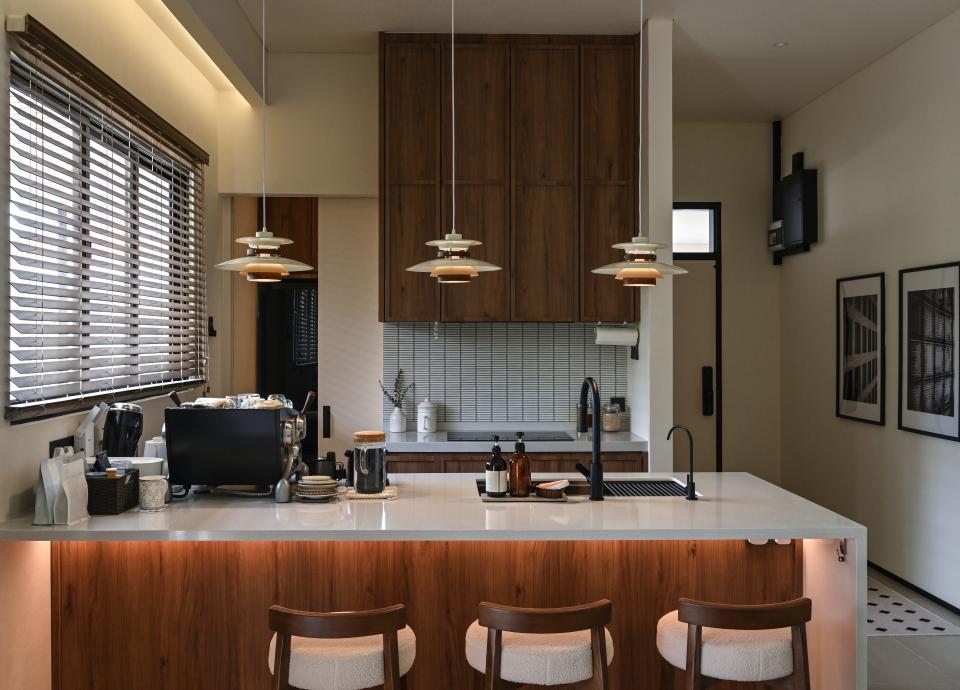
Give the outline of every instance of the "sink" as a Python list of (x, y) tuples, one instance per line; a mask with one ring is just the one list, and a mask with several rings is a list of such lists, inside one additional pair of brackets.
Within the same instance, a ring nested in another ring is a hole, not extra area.
[[(618, 479), (604, 480), (603, 496), (613, 498), (678, 497), (686, 497), (686, 485), (678, 480), (671, 478), (660, 478), (656, 479)], [(590, 484), (585, 480), (570, 480), (570, 485), (565, 490), (566, 495), (571, 497), (582, 496), (590, 496)], [(478, 479), (476, 483), (480, 496), (484, 494), (484, 480)], [(537, 484), (556, 480), (538, 480)]]

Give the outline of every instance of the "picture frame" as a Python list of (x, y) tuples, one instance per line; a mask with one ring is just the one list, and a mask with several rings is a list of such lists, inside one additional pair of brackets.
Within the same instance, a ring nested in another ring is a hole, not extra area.
[(960, 342), (960, 262), (947, 263), (901, 270), (899, 274), (899, 309), (898, 428), (906, 431), (960, 442), (960, 353), (956, 347)]
[(881, 426), (885, 425), (886, 369), (885, 274), (881, 272), (836, 279), (836, 342), (835, 413), (837, 417)]

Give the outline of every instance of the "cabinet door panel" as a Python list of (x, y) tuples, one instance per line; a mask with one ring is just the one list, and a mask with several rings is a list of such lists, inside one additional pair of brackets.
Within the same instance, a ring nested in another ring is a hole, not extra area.
[(578, 120), (577, 113), (578, 71), (576, 46), (516, 46), (513, 55), (512, 107), (513, 111), (514, 170), (516, 183), (575, 183), (577, 174)]
[(636, 128), (634, 71), (632, 46), (604, 46), (584, 45), (581, 49), (581, 178), (584, 183), (617, 183), (626, 185), (632, 182), (638, 157), (637, 143), (635, 136)]
[(431, 321), (437, 319), (439, 302), (435, 281), (426, 273), (407, 272), (407, 267), (432, 258), (431, 251), (424, 243), (434, 238), (437, 222), (435, 186), (419, 184), (415, 185), (392, 185), (389, 190), (388, 224), (385, 235), (385, 321)]
[(575, 321), (577, 316), (578, 266), (576, 219), (576, 188), (571, 186), (524, 186), (515, 189), (515, 224), (513, 236), (513, 298), (512, 321)]
[[(482, 273), (469, 284), (454, 284), (441, 286), (442, 320), (447, 321), (509, 321), (509, 217), (507, 211), (507, 189), (503, 186), (477, 184), (457, 186), (458, 231), (466, 237), (483, 242), (481, 246), (472, 249), (472, 256), (495, 264), (501, 267), (500, 271)], [(449, 185), (445, 185), (443, 204), (447, 228), (450, 220)]]
[[(467, 285), (441, 285), (441, 313), (443, 321), (505, 321), (509, 320), (509, 95), (509, 47), (505, 45), (466, 44), (458, 46), (456, 58), (456, 180), (457, 208), (456, 229), (465, 237), (481, 241), (482, 245), (472, 250), (472, 256), (501, 266), (501, 271), (483, 273)], [(443, 137), (443, 158), (444, 184), (441, 202), (444, 220), (442, 232), (448, 232), (452, 225), (450, 194), (451, 153), (449, 52), (444, 50)]]
[[(457, 180), (503, 184), (507, 182), (509, 157), (509, 46), (503, 45), (464, 44), (456, 47), (456, 148)], [(450, 66), (449, 43), (443, 51), (443, 90), (442, 95), (443, 129), (442, 142), (443, 156), (442, 167), (444, 179), (449, 181), (451, 168), (450, 103)]]
[(621, 185), (583, 185), (582, 190), (581, 264), (581, 321), (633, 321), (635, 296), (641, 288), (626, 288), (612, 276), (592, 274), (592, 269), (622, 259), (623, 253), (610, 247), (617, 242), (628, 241), (633, 229), (633, 195), (630, 189)]
[(384, 93), (386, 109), (385, 136), (388, 182), (411, 182), (436, 181), (438, 176), (439, 140), (439, 97), (440, 91), (438, 46), (434, 44), (411, 45), (407, 44), (389, 45), (385, 46), (385, 86)]
[[(315, 197), (267, 197), (267, 229), (278, 236), (293, 240), (293, 244), (280, 248), (283, 257), (300, 261), (314, 267), (312, 272), (315, 273), (318, 260), (318, 248), (317, 244), (318, 202)], [(262, 198), (258, 202), (257, 231), (262, 217)], [(300, 276), (309, 275), (308, 272), (299, 274)]]

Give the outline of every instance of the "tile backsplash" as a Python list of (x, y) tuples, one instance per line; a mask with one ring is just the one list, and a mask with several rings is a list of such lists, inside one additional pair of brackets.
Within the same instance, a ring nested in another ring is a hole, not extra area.
[[(398, 369), (403, 371), (402, 385), (414, 383), (403, 405), (409, 431), (416, 429), (416, 404), (427, 397), (437, 403), (438, 422), (576, 422), (575, 410), (583, 377), (591, 375), (597, 378), (605, 402), (613, 396), (626, 396), (629, 348), (595, 345), (594, 324), (544, 323), (385, 323), (383, 330), (383, 383), (391, 391)], [(384, 398), (384, 429), (392, 409), (391, 403)]]

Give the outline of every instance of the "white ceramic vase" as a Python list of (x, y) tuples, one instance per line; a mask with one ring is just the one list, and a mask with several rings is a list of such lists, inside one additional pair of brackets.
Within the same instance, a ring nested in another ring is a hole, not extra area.
[(400, 406), (395, 406), (390, 416), (389, 421), (389, 429), (391, 433), (402, 433), (406, 431), (406, 418)]

